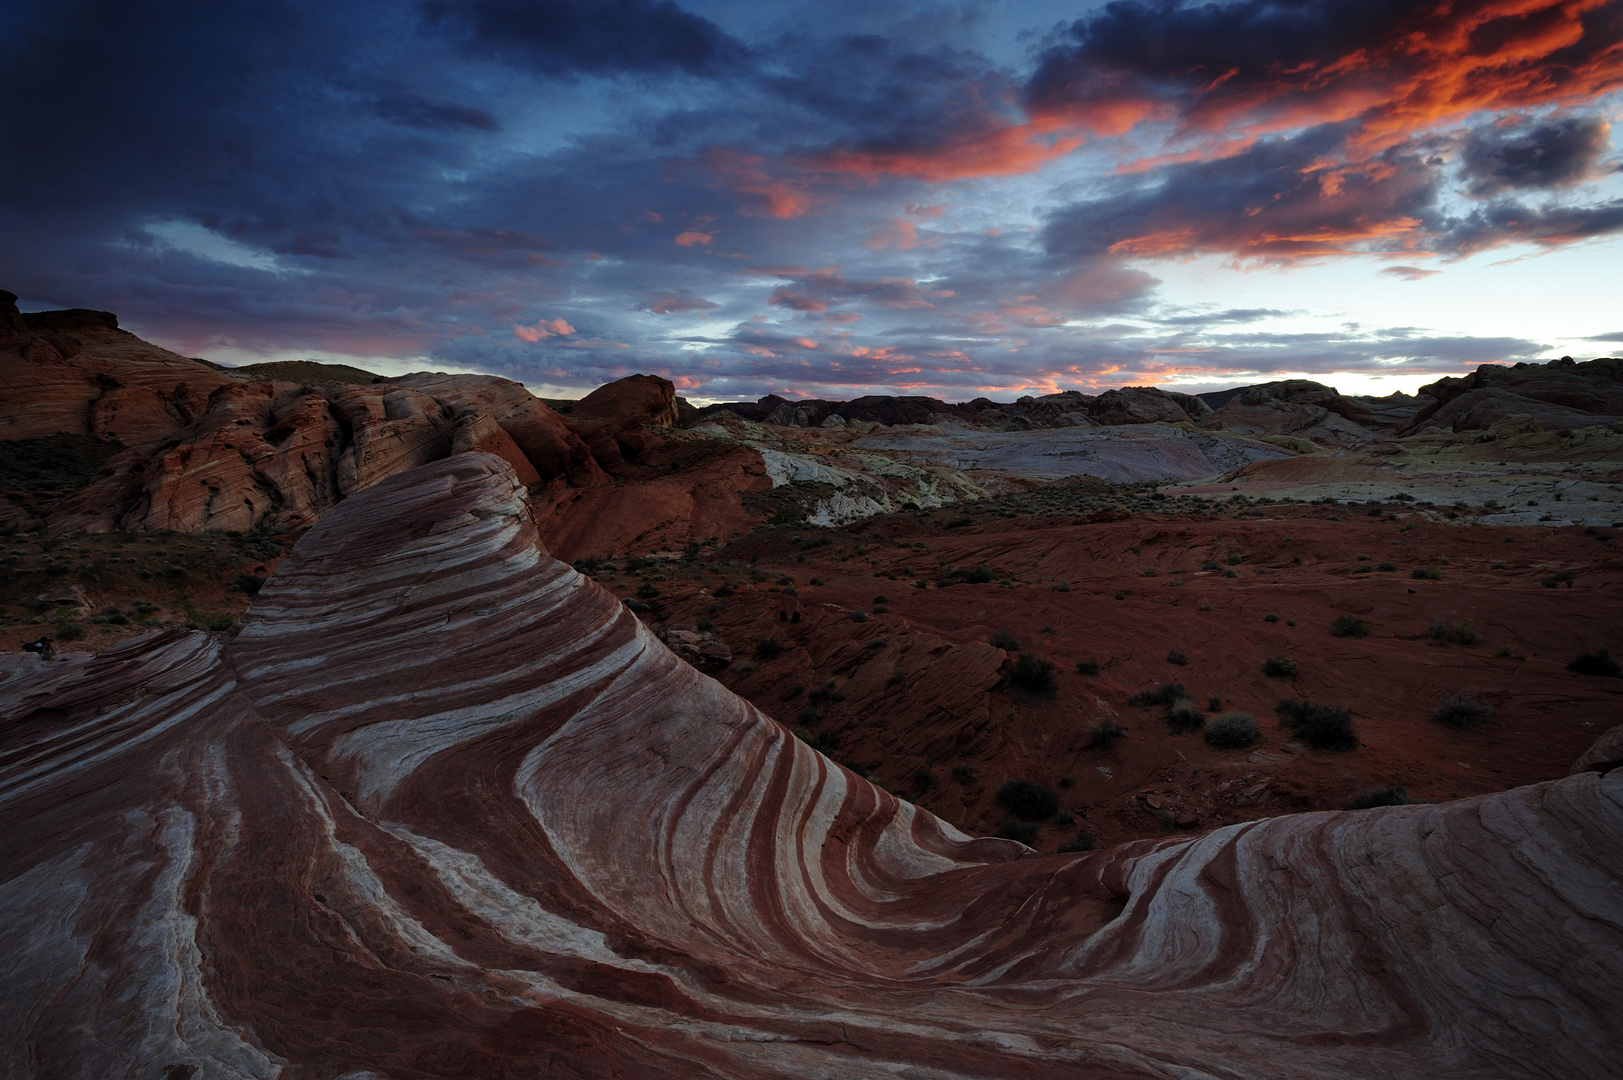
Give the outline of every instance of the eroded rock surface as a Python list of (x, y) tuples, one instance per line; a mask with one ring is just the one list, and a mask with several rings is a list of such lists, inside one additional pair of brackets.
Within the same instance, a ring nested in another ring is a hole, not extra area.
[(10, 659), (0, 670), (0, 805), (9, 833), (0, 855), (0, 1071), (7, 1075), (976, 1077), (1023, 1076), (1603, 1077), (1623, 1053), (1623, 776), (1593, 772), (1453, 804), (1290, 816), (1083, 855), (1038, 857), (1011, 841), (973, 839), (835, 766), (667, 650), (613, 597), (542, 551), (514, 470), (493, 454), (460, 454), (372, 484), (326, 514), (264, 588), (236, 638), (168, 630), (71, 662)]

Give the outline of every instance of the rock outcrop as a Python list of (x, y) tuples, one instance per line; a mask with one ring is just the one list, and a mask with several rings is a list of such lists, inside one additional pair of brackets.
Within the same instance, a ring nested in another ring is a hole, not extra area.
[(224, 1077), (321, 1076), (979, 1077), (1030, 1076), (1598, 1077), (1612, 1075), (1623, 1046), (1623, 774), (1592, 772), (1462, 802), (1290, 816), (1080, 855), (1038, 857), (1012, 841), (971, 838), (833, 764), (671, 653), (614, 598), (542, 551), (514, 470), (493, 454), (459, 454), (371, 484), (327, 513), (266, 584), (236, 637), (168, 630), (68, 662), (6, 657), (0, 672), (0, 800), (8, 841), (0, 851), (0, 1071), (7, 1075)]
[(629, 466), (662, 443), (649, 427), (676, 421), (674, 387), (666, 380), (641, 374), (601, 388), (577, 405), (578, 418), (563, 418), (517, 383), (490, 376), (423, 373), (365, 383), (331, 382), (321, 385), (246, 377), (162, 350), (122, 331), (109, 313), (77, 311), (19, 314), (13, 300), (0, 303), (0, 323), (17, 342), (14, 362), (0, 365), (0, 439), (16, 442), (69, 434), (123, 445), (91, 483), (54, 502), (21, 495), (4, 509), (5, 525), (17, 529), (179, 531), (306, 527), (343, 499), (386, 478), (461, 451), (489, 452), (507, 461), (526, 485), (554, 484), (559, 492), (612, 487)]
[(1431, 428), (1457, 431), (1486, 430), (1514, 417), (1528, 417), (1547, 431), (1574, 430), (1596, 425), (1609, 427), (1623, 419), (1623, 359), (1601, 358), (1582, 363), (1565, 358), (1545, 364), (1481, 365), (1475, 372), (1460, 378), (1446, 378), (1421, 388), (1420, 394), (1434, 401), (1418, 412), (1406, 433), (1423, 432)]

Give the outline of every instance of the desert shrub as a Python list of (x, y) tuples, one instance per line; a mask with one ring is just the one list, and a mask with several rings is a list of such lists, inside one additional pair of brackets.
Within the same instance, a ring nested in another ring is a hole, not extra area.
[(1005, 782), (994, 797), (996, 804), (1021, 820), (1034, 822), (1046, 820), (1054, 816), (1059, 810), (1058, 800), (1053, 790), (1045, 785), (1029, 780), (1018, 779)]
[(1377, 570), (1383, 572), (1395, 572), (1398, 568), (1394, 563), (1388, 562), (1383, 562), (1377, 565)]
[(1206, 707), (1207, 712), (1216, 712), (1222, 710), (1222, 698), (1214, 696), (1209, 698)]
[(1205, 722), (1204, 712), (1191, 700), (1185, 697), (1174, 700), (1168, 707), (1166, 717), (1168, 723), (1174, 731), (1180, 732), (1200, 728)]
[(821, 753), (828, 753), (838, 748), (840, 740), (838, 736), (832, 733), (811, 733), (804, 730), (797, 729), (795, 735), (813, 749)]
[(869, 616), (866, 612), (859, 610), (853, 610), (850, 615), (851, 621), (858, 623), (869, 621)]
[(1261, 740), (1262, 735), (1253, 714), (1241, 712), (1229, 712), (1216, 717), (1207, 724), (1204, 735), (1205, 741), (1211, 746), (1223, 749), (1236, 749), (1248, 747)]
[(990, 569), (984, 565), (980, 565), (969, 571), (959, 574), (966, 583), (989, 583), (994, 580), (994, 576)]
[(1433, 720), (1455, 728), (1472, 726), (1491, 718), (1493, 710), (1491, 706), (1467, 695), (1444, 695), (1439, 700), (1439, 706), (1432, 716)]
[(1381, 788), (1363, 789), (1354, 794), (1345, 805), (1345, 809), (1350, 810), (1366, 809), (1385, 806), (1405, 805), (1410, 802), (1405, 788), (1400, 785)]
[(1444, 640), (1449, 636), (1450, 630), (1449, 624), (1445, 620), (1437, 619), (1428, 627), (1427, 636), (1433, 640)]
[(1200, 569), (1203, 571), (1220, 571), (1222, 568), (1222, 564), (1215, 560), (1206, 560), (1201, 565)]
[(956, 528), (968, 526), (972, 524), (972, 519), (966, 516), (953, 518), (946, 523), (945, 528)]
[(1009, 685), (1014, 689), (1032, 694), (1052, 694), (1055, 690), (1055, 679), (1056, 665), (1051, 661), (1028, 652), (1021, 652), (1008, 676)]
[(1264, 621), (1268, 623), (1277, 623), (1279, 620), (1279, 616), (1274, 613), (1270, 613), (1264, 616)]
[(83, 624), (78, 619), (70, 618), (62, 618), (55, 622), (55, 636), (58, 641), (65, 642), (80, 640), (84, 637), (85, 630)]
[(714, 590), (712, 594), (715, 598), (724, 599), (735, 595), (735, 590), (730, 586), (724, 584)]
[(639, 614), (648, 612), (652, 610), (651, 606), (644, 602), (633, 597), (626, 597), (623, 602), (626, 608), (631, 611)]
[(1281, 727), (1289, 730), (1308, 745), (1316, 749), (1335, 750), (1352, 750), (1358, 746), (1358, 740), (1347, 709), (1312, 702), (1306, 699), (1283, 699), (1274, 707)]
[(1151, 707), (1157, 705), (1168, 704), (1178, 699), (1187, 697), (1187, 692), (1181, 683), (1164, 683), (1152, 688), (1138, 693), (1129, 698), (1128, 704), (1137, 707)]
[(846, 696), (835, 688), (834, 679), (828, 679), (810, 692), (809, 698), (813, 703), (818, 705), (843, 701)]
[(700, 620), (695, 625), (695, 631), (702, 633), (706, 633), (714, 631), (715, 625), (713, 621), (707, 620)]
[(993, 834), (997, 837), (1015, 841), (1030, 847), (1035, 847), (1039, 838), (1039, 829), (1037, 825), (1010, 820), (1001, 823)]
[(765, 661), (774, 660), (782, 656), (785, 651), (783, 644), (774, 637), (763, 637), (756, 643), (753, 653), (755, 658)]
[(1222, 577), (1231, 579), (1238, 577), (1237, 572), (1231, 569), (1226, 569), (1222, 571)]
[(1097, 661), (1087, 660), (1077, 661), (1075, 666), (1078, 674), (1089, 676), (1094, 676), (1100, 674), (1101, 666)]
[(1352, 615), (1343, 615), (1337, 617), (1330, 625), (1329, 631), (1333, 636), (1342, 637), (1361, 637), (1366, 636), (1370, 633), (1371, 627), (1369, 623)]
[(915, 788), (923, 793), (933, 790), (937, 785), (937, 777), (933, 770), (926, 766), (921, 766), (913, 772), (913, 780)]
[(956, 782), (966, 785), (974, 782), (979, 777), (976, 771), (972, 766), (960, 764), (952, 767), (951, 772), (953, 778)]
[(1440, 568), (1432, 567), (1416, 567), (1411, 572), (1411, 578), (1417, 580), (1441, 580), (1445, 574)]
[(1062, 578), (1055, 581), (1051, 586), (1051, 590), (1057, 592), (1068, 592), (1072, 591), (1072, 587), (1068, 580)]
[(1168, 653), (1166, 658), (1167, 662), (1179, 666), (1186, 666), (1188, 663), (1187, 655), (1179, 651), (1173, 650)]
[(1012, 652), (1018, 652), (1020, 648), (1020, 642), (1010, 630), (1000, 629), (991, 634), (987, 640), (990, 646)]
[(266, 578), (258, 575), (245, 573), (239, 575), (231, 590), (252, 596), (257, 594), (265, 583)]
[(1101, 720), (1090, 726), (1089, 748), (1107, 748), (1125, 735), (1126, 728), (1110, 720)]
[(782, 692), (779, 696), (779, 701), (790, 701), (802, 695), (805, 690), (804, 684), (795, 684)]
[(1455, 625), (1452, 630), (1453, 638), (1462, 645), (1471, 645), (1477, 640), (1477, 634), (1471, 621), (1467, 620)]
[(1596, 652), (1580, 654), (1567, 665), (1569, 671), (1580, 674), (1616, 677), (1623, 673), (1618, 662), (1610, 657), (1607, 649)]
[(657, 587), (650, 583), (645, 583), (637, 589), (636, 594), (639, 599), (648, 600), (654, 599), (661, 595), (661, 591)]
[(1057, 853), (1074, 853), (1090, 851), (1094, 849), (1096, 842), (1094, 835), (1087, 828), (1078, 831), (1072, 839), (1061, 844), (1057, 849)]
[(790, 586), (794, 584), (794, 579), (789, 576), (781, 576), (775, 580), (778, 586)]
[(1263, 666), (1265, 676), (1280, 678), (1294, 678), (1297, 674), (1299, 665), (1295, 659), (1285, 656), (1267, 657)]

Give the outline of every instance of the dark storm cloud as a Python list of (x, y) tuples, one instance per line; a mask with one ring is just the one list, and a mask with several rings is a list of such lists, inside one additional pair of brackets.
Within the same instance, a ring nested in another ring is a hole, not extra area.
[(379, 116), (418, 128), (444, 131), (464, 127), (485, 131), (496, 131), (500, 126), (494, 117), (485, 110), (449, 102), (437, 101), (408, 94), (402, 94), (382, 98), (375, 104)]
[(1541, 123), (1508, 127), (1492, 126), (1473, 130), (1462, 146), (1462, 172), (1469, 181), (1471, 194), (1490, 197), (1508, 189), (1543, 189), (1569, 187), (1600, 175), (1600, 159), (1609, 147), (1609, 124), (1597, 117), (1564, 117)]
[(1296, 137), (1265, 140), (1239, 154), (1213, 161), (1165, 166), (1151, 179), (1111, 196), (1075, 204), (1052, 214), (1042, 235), (1050, 253), (1086, 257), (1105, 253), (1148, 256), (1214, 251), (1267, 259), (1315, 258), (1357, 251), (1401, 250), (1417, 230), (1440, 224), (1435, 208), (1441, 177), (1419, 154), (1394, 150), (1356, 167), (1330, 159), (1345, 132), (1330, 125)]
[(696, 74), (718, 73), (735, 67), (746, 58), (746, 49), (714, 24), (683, 9), (669, 0), (427, 0), (421, 7), (429, 29), (454, 35), (472, 48), (525, 64), (541, 74), (685, 71)]
[(1512, 242), (1525, 242), (1551, 246), (1623, 232), (1623, 199), (1587, 206), (1562, 206), (1532, 207), (1513, 202), (1495, 202), (1474, 211), (1461, 220), (1451, 223), (1442, 245), (1453, 253), (1466, 254), (1499, 247)]

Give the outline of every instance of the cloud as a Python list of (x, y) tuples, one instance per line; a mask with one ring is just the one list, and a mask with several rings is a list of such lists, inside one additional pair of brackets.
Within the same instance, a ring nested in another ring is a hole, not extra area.
[(493, 132), (500, 129), (496, 119), (485, 110), (453, 103), (433, 100), (408, 94), (387, 96), (378, 100), (375, 107), (379, 116), (413, 127), (428, 130), (448, 131), (464, 128)]
[(1603, 334), (1590, 336), (1583, 339), (1584, 340), (1606, 342), (1623, 342), (1623, 331), (1619, 331)]
[(1278, 262), (1369, 252), (1408, 251), (1424, 243), (1425, 231), (1442, 227), (1435, 207), (1441, 179), (1419, 154), (1394, 149), (1360, 165), (1341, 164), (1330, 157), (1345, 131), (1330, 125), (1293, 138), (1264, 139), (1243, 152), (1214, 161), (1165, 166), (1150, 181), (1136, 183), (1117, 194), (1073, 204), (1050, 215), (1042, 239), (1050, 252), (1076, 258), (1112, 254), (1154, 258), (1212, 251)]
[(575, 328), (562, 318), (556, 318), (552, 320), (540, 320), (532, 325), (517, 325), (512, 328), (512, 334), (518, 340), (531, 343), (554, 337), (570, 336), (576, 333)]
[(1069, 120), (1097, 132), (1117, 135), (1146, 120), (1170, 120), (1184, 137), (1255, 136), (1330, 123), (1352, 123), (1351, 143), (1366, 157), (1403, 142), (1416, 132), (1478, 112), (1583, 102), (1623, 85), (1623, 53), (1615, 47), (1623, 32), (1623, 11), (1616, 2), (1557, 0), (1467, 0), (1446, 4), (1416, 4), (1401, 0), (1259, 0), (1193, 5), (1157, 0), (1119, 0), (1072, 24), (1059, 42), (1047, 50), (1025, 88), (1025, 103), (1034, 116)]
[(637, 306), (636, 310), (662, 315), (671, 314), (683, 314), (716, 310), (721, 305), (684, 291), (671, 291), (661, 290), (654, 293)]
[(428, 0), (420, 6), (429, 31), (454, 34), (470, 49), (493, 54), (546, 75), (577, 73), (634, 73), (680, 71), (692, 74), (717, 74), (739, 66), (748, 50), (709, 21), (680, 8), (670, 0)]
[(1480, 197), (1490, 197), (1511, 189), (1544, 189), (1569, 187), (1601, 176), (1600, 159), (1609, 147), (1610, 125), (1602, 118), (1590, 116), (1567, 116), (1540, 123), (1495, 124), (1473, 130), (1462, 146), (1462, 173), (1470, 182), (1469, 192)]
[(1405, 265), (1384, 268), (1378, 272), (1382, 275), (1406, 281), (1418, 281), (1441, 273), (1442, 271)]
[(955, 295), (953, 290), (919, 285), (914, 279), (898, 277), (864, 281), (849, 281), (836, 267), (781, 275), (795, 278), (793, 283), (775, 288), (768, 303), (798, 312), (819, 313), (838, 305), (860, 301), (868, 301), (890, 309), (934, 308), (937, 302)]
[(677, 234), (674, 238), (674, 243), (681, 247), (709, 246), (713, 241), (713, 235), (695, 230), (688, 230)]

